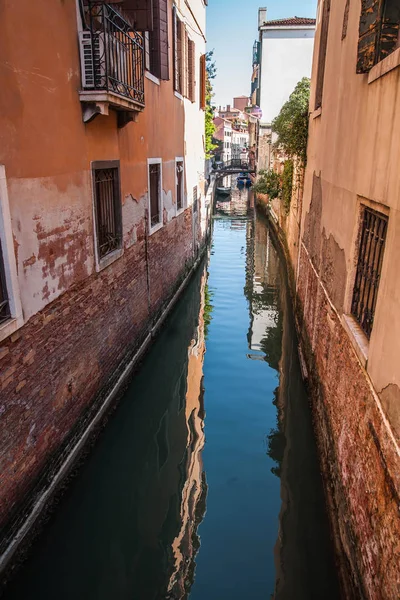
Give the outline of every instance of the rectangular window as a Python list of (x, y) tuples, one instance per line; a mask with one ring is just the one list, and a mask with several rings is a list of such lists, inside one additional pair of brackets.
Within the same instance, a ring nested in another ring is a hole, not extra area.
[(184, 31), (184, 27), (180, 19), (178, 18), (176, 8), (173, 6), (173, 31), (174, 35), (173, 40), (174, 69), (174, 88), (176, 92), (183, 95), (183, 49), (184, 39), (183, 35)]
[(0, 242), (0, 325), (11, 318), (9, 302), (6, 283), (4, 264), (1, 241)]
[(162, 224), (162, 209), (161, 194), (162, 190), (161, 185), (161, 159), (149, 159), (148, 164), (149, 190), (149, 208), (150, 230)]
[(92, 164), (93, 181), (97, 243), (98, 256), (99, 260), (103, 258), (112, 252), (122, 247), (122, 219), (119, 168), (119, 161), (97, 161)]
[(145, 51), (146, 69), (156, 77), (163, 80), (169, 80), (168, 38), (167, 0), (153, 0), (153, 29), (145, 33)]
[(363, 211), (360, 242), (355, 283), (353, 293), (351, 312), (358, 322), (368, 338), (370, 337), (373, 325), (378, 291), (380, 281), (388, 221), (388, 217), (364, 206)]
[(400, 4), (398, 0), (363, 0), (360, 19), (357, 69), (357, 73), (363, 73), (367, 72), (377, 63), (393, 52), (399, 47), (400, 25)]
[(184, 177), (183, 179), (184, 171), (184, 164), (183, 159), (176, 159), (176, 197), (177, 211), (181, 210), (184, 205)]
[(330, 0), (323, 0), (323, 9), (321, 29), (319, 50), (317, 70), (316, 90), (315, 97), (315, 109), (322, 107), (322, 102), (324, 79), (326, 59), (328, 35), (330, 12)]

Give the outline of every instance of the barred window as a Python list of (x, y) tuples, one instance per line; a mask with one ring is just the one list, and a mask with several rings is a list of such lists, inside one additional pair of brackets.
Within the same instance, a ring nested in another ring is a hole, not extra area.
[(388, 221), (388, 217), (364, 206), (363, 211), (358, 259), (355, 283), (353, 292), (352, 307), (351, 311), (368, 338), (370, 337), (373, 325), (378, 291), (380, 280), (386, 237)]
[(183, 181), (184, 165), (183, 160), (176, 160), (176, 194), (177, 210), (181, 210), (183, 208), (184, 190), (183, 184), (184, 180)]
[(6, 321), (11, 318), (8, 295), (7, 290), (6, 283), (4, 266), (2, 250), (1, 241), (0, 242), (0, 325)]
[(153, 162), (149, 163), (149, 202), (150, 224), (150, 229), (156, 226), (162, 222), (161, 199), (161, 163), (157, 158), (157, 162)]
[(101, 259), (122, 246), (122, 223), (119, 166), (119, 161), (96, 161), (92, 166), (94, 189), (95, 211), (98, 257)]
[(362, 4), (359, 28), (358, 58), (357, 61), (357, 73), (366, 73), (376, 64), (397, 49), (400, 44), (400, 5), (398, 0), (362, 0)]

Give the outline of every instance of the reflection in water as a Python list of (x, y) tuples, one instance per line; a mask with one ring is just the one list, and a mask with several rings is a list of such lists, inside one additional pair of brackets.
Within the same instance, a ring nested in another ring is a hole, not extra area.
[(37, 543), (31, 556), (6, 591), (5, 598), (23, 599), (142, 600), (187, 599), (194, 578), (196, 554), (200, 545), (197, 530), (205, 512), (207, 488), (201, 455), (204, 444), (203, 362), (205, 352), (204, 331), (205, 321), (211, 318), (210, 294), (205, 312), (207, 272), (203, 270), (197, 273), (162, 333), (149, 353), (88, 459), (71, 485)]
[(225, 600), (314, 600), (335, 600), (338, 596), (308, 402), (301, 376), (284, 263), (275, 247), (267, 223), (248, 210), (247, 192), (237, 190), (215, 220), (209, 279), (205, 269), (196, 274), (126, 392), (89, 457), (61, 501), (28, 560), (6, 591), (5, 598), (11, 600)]

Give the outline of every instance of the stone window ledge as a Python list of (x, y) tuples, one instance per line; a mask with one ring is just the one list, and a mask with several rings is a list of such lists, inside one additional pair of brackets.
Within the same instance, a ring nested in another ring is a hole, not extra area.
[(320, 116), (321, 116), (322, 112), (322, 107), (320, 107), (316, 109), (311, 113), (311, 118), (314, 119), (315, 119)]
[(155, 76), (150, 72), (146, 70), (145, 73), (145, 77), (149, 80), (153, 82), (155, 84), (159, 86), (160, 86), (160, 79)]
[(400, 66), (400, 48), (398, 48), (388, 56), (375, 65), (369, 72), (368, 79), (368, 84), (370, 84), (379, 78), (383, 76), (392, 70)]
[(0, 342), (6, 339), (21, 327), (24, 323), (23, 317), (18, 317), (16, 318), (11, 318), (0, 326)]
[(355, 319), (350, 315), (342, 315), (342, 323), (348, 335), (356, 353), (363, 367), (366, 368), (368, 359), (369, 346), (369, 342), (366, 336), (361, 328)]
[(119, 248), (111, 252), (99, 260), (98, 263), (96, 260), (96, 270), (98, 273), (120, 258), (123, 254), (123, 248)]

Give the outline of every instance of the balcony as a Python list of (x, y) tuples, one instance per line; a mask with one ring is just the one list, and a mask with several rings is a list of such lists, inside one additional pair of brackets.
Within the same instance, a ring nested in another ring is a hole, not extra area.
[(113, 7), (103, 2), (89, 2), (85, 15), (86, 19), (86, 28), (80, 32), (80, 48), (82, 79), (82, 89), (80, 93), (80, 99), (83, 104), (83, 119), (86, 123), (91, 120), (98, 114), (109, 114), (109, 107), (118, 111), (118, 122), (120, 126), (134, 119), (135, 114), (143, 110), (145, 105), (144, 90), (144, 47), (143, 38), (132, 26), (124, 16)]

